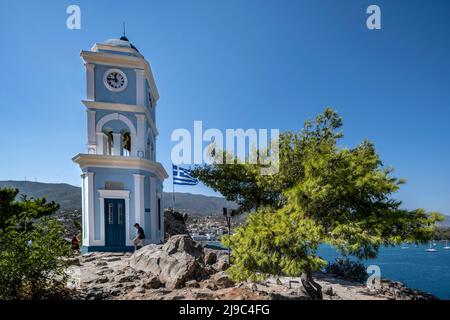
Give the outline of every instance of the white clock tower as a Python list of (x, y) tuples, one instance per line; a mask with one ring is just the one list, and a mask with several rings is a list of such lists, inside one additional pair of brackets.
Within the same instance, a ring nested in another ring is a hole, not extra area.
[(127, 251), (132, 249), (132, 240), (135, 236), (134, 224), (138, 223), (144, 230), (146, 235), (145, 243), (159, 243), (164, 239), (163, 222), (163, 207), (162, 198), (163, 182), (168, 176), (162, 165), (156, 161), (156, 138), (158, 134), (156, 126), (156, 107), (159, 96), (150, 65), (144, 57), (130, 42), (125, 36), (118, 39), (111, 39), (99, 44), (95, 44), (90, 51), (82, 51), (81, 56), (86, 68), (87, 80), (87, 97), (82, 102), (87, 110), (87, 152), (76, 155), (72, 160), (80, 166), (82, 173), (82, 204), (83, 252), (94, 251)]

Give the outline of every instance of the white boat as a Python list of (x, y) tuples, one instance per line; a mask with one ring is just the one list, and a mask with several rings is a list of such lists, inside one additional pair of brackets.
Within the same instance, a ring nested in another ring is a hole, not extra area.
[(442, 248), (444, 249), (447, 250), (450, 250), (450, 246), (448, 246), (448, 240), (446, 240), (446, 246)]
[(432, 243), (430, 241), (430, 247), (427, 249), (425, 250), (428, 252), (437, 252), (437, 249), (436, 249), (432, 247)]

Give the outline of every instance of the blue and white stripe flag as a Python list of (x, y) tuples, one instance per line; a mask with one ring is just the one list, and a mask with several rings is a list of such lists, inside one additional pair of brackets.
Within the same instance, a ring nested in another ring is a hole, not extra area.
[(198, 179), (191, 176), (190, 174), (190, 170), (179, 167), (180, 166), (173, 165), (173, 184), (182, 185), (197, 185), (199, 181), (198, 180)]

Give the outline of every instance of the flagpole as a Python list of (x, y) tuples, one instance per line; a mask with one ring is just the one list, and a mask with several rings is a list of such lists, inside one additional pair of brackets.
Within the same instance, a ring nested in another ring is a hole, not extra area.
[[(173, 203), (172, 208), (174, 210), (175, 201), (174, 186), (174, 175), (173, 173), (172, 175), (172, 180), (173, 186), (172, 199)], [(173, 171), (172, 169), (172, 174), (173, 172)]]

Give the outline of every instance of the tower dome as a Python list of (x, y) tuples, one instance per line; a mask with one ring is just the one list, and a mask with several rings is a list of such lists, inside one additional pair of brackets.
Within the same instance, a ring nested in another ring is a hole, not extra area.
[(139, 50), (130, 42), (126, 36), (123, 36), (118, 39), (115, 38), (109, 39), (103, 42), (103, 44), (111, 46), (119, 47), (123, 47), (130, 48), (134, 49), (139, 52)]

